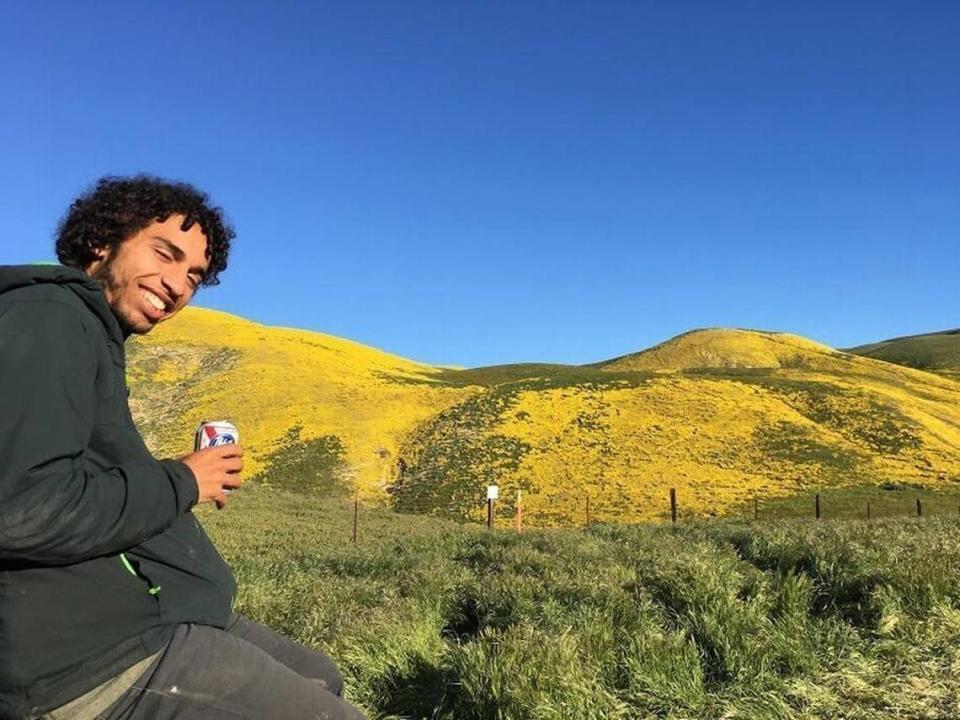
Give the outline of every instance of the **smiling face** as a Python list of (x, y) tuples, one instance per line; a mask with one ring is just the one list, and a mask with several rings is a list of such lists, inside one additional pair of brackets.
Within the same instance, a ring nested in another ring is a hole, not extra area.
[(85, 268), (86, 273), (101, 282), (108, 302), (125, 333), (146, 334), (158, 323), (170, 318), (190, 301), (208, 269), (207, 239), (198, 223), (193, 223), (188, 230), (181, 229), (185, 218), (181, 215), (173, 215), (164, 221), (155, 221), (124, 241), (116, 248), (105, 248), (98, 251), (98, 259)]

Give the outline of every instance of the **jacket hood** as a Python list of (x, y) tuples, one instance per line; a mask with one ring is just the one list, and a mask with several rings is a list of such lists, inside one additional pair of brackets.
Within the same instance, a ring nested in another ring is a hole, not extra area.
[(124, 356), (123, 347), (125, 337), (119, 323), (110, 308), (101, 284), (80, 270), (62, 265), (24, 265), (18, 266), (0, 265), (0, 295), (19, 288), (45, 284), (58, 285), (74, 293), (103, 323), (114, 352), (118, 351), (121, 362)]

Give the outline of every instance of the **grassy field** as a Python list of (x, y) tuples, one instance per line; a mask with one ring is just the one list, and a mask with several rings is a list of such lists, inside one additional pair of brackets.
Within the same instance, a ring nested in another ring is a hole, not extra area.
[[(769, 520), (684, 521), (678, 524), (592, 525), (588, 528), (513, 533), (362, 506), (357, 545), (350, 543), (352, 513), (350, 503), (292, 494), (251, 484), (237, 491), (224, 511), (203, 508), (197, 513), (235, 569), (239, 583), (238, 610), (336, 658), (347, 678), (348, 697), (374, 718), (514, 719), (531, 718), (948, 718), (960, 716), (960, 553), (955, 540), (960, 527), (955, 498), (943, 498), (942, 514), (922, 517), (872, 520), (772, 520), (791, 511), (787, 503), (760, 508)], [(910, 487), (855, 491), (881, 493), (909, 507), (916, 490)], [(857, 507), (865, 496), (824, 495), (824, 508)]]

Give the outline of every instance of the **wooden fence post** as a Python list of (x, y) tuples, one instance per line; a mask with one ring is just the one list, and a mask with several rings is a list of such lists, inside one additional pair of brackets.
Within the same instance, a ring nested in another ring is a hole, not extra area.
[(917, 517), (922, 517), (922, 506), (921, 499), (918, 497), (916, 500), (916, 505)]
[(754, 519), (757, 520), (758, 518), (758, 500), (755, 496), (754, 499)]
[(487, 529), (491, 531), (493, 527), (494, 509), (494, 503), (495, 501), (491, 498), (487, 498)]
[(821, 511), (820, 494), (818, 493), (815, 497), (815, 518), (819, 520), (821, 516)]
[(353, 511), (352, 534), (352, 543), (357, 543), (358, 513), (359, 500), (355, 497)]
[(671, 487), (670, 492), (671, 518), (673, 524), (677, 523), (677, 506), (676, 489)]
[(590, 499), (589, 495), (586, 496), (586, 500), (585, 517), (586, 521), (585, 523), (586, 527), (589, 527), (591, 522), (591, 516)]
[(522, 533), (522, 516), (523, 512), (522, 505), (522, 491), (518, 490), (517, 493), (516, 521), (516, 529), (518, 534)]
[(871, 520), (871, 508), (870, 501), (867, 501), (866, 508), (866, 516), (867, 520)]

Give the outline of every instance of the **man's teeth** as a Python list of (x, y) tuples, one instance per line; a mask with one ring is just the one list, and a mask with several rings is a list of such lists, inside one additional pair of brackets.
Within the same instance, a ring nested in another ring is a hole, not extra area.
[(144, 291), (143, 294), (144, 298), (154, 307), (158, 310), (165, 311), (165, 304), (159, 297), (152, 293), (148, 291)]

